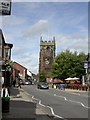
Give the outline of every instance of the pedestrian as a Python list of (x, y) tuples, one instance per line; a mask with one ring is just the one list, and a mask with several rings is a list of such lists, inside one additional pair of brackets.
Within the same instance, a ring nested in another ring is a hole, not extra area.
[(16, 84), (16, 80), (13, 80), (13, 86), (14, 88)]
[(17, 88), (20, 87), (21, 89), (21, 82), (23, 81), (20, 80), (19, 79)]

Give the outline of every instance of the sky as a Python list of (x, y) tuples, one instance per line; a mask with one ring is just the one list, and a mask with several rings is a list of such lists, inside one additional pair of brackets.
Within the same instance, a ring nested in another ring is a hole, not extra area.
[(29, 2), (24, 2), (24, 0), (19, 0), (18, 1), (13, 0), (11, 8), (11, 15), (9, 16), (0, 16), (0, 29), (1, 27), (5, 38), (5, 41), (13, 44), (12, 52), (12, 56), (11, 58), (12, 60), (17, 62), (22, 65), (28, 69), (32, 72), (36, 74), (38, 73), (39, 63), (40, 42), (40, 38), (42, 35), (43, 41), (46, 41), (53, 40), (54, 35), (55, 36), (56, 48), (56, 55), (57, 55), (61, 52), (66, 50), (67, 49), (73, 52), (76, 51), (79, 53), (81, 52), (88, 53), (88, 2), (83, 2), (85, 0), (81, 0), (82, 2), (58, 2), (59, 0), (52, 2), (51, 1), (47, 2), (48, 1), (42, 2), (34, 2), (27, 0)]
[(12, 2), (89, 2), (89, 0), (12, 0)]

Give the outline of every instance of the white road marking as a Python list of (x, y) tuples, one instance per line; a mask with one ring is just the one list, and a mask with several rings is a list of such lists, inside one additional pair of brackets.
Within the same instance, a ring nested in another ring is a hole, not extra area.
[(81, 96), (80, 95), (82, 94), (76, 93), (70, 93), (73, 94)]
[[(75, 93), (75, 91), (70, 92), (72, 91), (64, 91), (62, 92), (66, 92), (70, 94), (73, 94), (85, 97), (90, 97), (87, 95), (83, 95), (79, 93)], [(81, 91), (76, 91), (79, 92)], [(85, 90), (85, 92), (86, 92), (86, 91)]]
[(88, 109), (89, 107), (90, 109), (90, 107), (86, 106), (81, 102), (77, 102), (77, 101), (70, 100), (63, 96), (61, 96), (54, 94), (54, 96), (59, 97), (65, 98), (64, 99), (65, 101), (79, 103), (77, 104), (81, 104), (81, 106)]
[(64, 118), (55, 114), (53, 108), (49, 106), (47, 106), (51, 111), (52, 115), (58, 118), (62, 118), (64, 120), (68, 120)]
[(73, 94), (78, 95), (84, 97), (89, 97), (89, 95), (85, 95), (78, 93), (72, 93), (68, 92), (69, 94)]
[(32, 99), (34, 99), (38, 101), (40, 100), (38, 99), (37, 99), (33, 96), (32, 95)]
[(32, 95), (32, 99), (34, 99), (38, 101), (39, 101), (39, 105), (43, 106), (44, 107), (48, 107), (51, 111), (52, 115), (58, 118), (62, 118), (62, 120), (68, 120), (60, 116), (55, 114), (53, 108), (49, 106), (47, 106), (41, 103), (41, 100), (38, 99), (33, 96)]
[(47, 107), (41, 103), (41, 100), (39, 100), (39, 105), (40, 105), (44, 107)]

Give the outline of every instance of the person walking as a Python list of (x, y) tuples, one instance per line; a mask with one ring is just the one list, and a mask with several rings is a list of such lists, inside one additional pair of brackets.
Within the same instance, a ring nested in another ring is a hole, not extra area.
[(19, 79), (17, 88), (20, 87), (21, 89), (21, 79), (20, 81)]
[(13, 80), (13, 86), (14, 88), (16, 84), (16, 80)]

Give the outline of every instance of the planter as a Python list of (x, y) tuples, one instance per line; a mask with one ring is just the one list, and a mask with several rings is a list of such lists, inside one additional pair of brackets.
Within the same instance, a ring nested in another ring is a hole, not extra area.
[(10, 106), (10, 97), (2, 97), (2, 112), (4, 113), (9, 112)]

